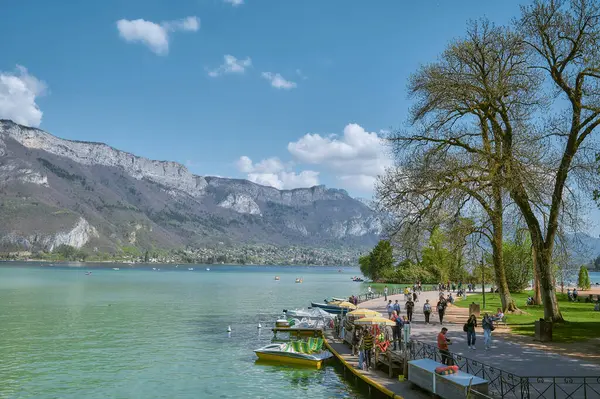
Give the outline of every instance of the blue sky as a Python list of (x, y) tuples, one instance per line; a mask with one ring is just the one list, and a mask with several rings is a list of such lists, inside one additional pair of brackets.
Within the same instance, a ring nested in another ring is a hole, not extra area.
[(105, 143), (141, 156), (184, 163), (196, 174), (244, 178), (283, 189), (321, 184), (347, 189), (352, 195), (370, 198), (374, 179), (392, 162), (378, 136), (385, 130), (404, 126), (410, 102), (405, 91), (408, 77), (422, 64), (433, 61), (453, 38), (463, 36), (467, 20), (484, 16), (503, 25), (519, 14), (519, 1), (433, 0), (412, 1), (404, 0), (120, 0), (88, 1), (4, 0), (2, 9), (0, 71), (0, 116), (38, 127), (64, 138)]
[[(407, 77), (423, 63), (433, 61), (450, 40), (463, 34), (468, 19), (486, 16), (501, 24), (518, 14), (518, 1), (499, 2), (426, 0), (422, 1), (384, 0), (374, 2), (339, 0), (119, 0), (63, 2), (6, 0), (4, 4), (0, 34), (3, 39), (0, 72), (36, 82), (37, 89), (21, 101), (24, 109), (13, 107), (8, 116), (25, 111), (25, 122), (64, 138), (104, 142), (145, 157), (182, 162), (196, 174), (243, 177), (285, 188), (319, 183), (348, 189), (353, 195), (370, 197), (374, 176), (391, 162), (376, 138), (382, 130), (403, 126), (409, 105), (406, 94)], [(29, 108), (36, 103), (43, 116)]]

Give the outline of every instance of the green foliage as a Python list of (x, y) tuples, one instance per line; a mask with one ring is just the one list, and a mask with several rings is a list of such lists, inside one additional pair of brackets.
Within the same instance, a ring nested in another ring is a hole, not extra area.
[(393, 250), (389, 241), (385, 240), (381, 240), (369, 254), (359, 258), (360, 269), (363, 274), (374, 281), (377, 281), (393, 270), (394, 265)]
[(479, 264), (474, 267), (468, 279), (470, 283), (477, 284), (481, 284), (483, 278), (486, 285), (491, 283), (495, 281), (495, 275), (493, 266), (488, 263), (484, 263), (483, 265)]
[(578, 287), (582, 290), (589, 290), (591, 287), (591, 283), (588, 271), (586, 267), (582, 265), (580, 268), (578, 278)]
[(70, 245), (62, 244), (53, 250), (52, 255), (49, 259), (58, 260), (83, 261), (84, 261), (88, 258), (89, 254), (82, 250), (80, 250)]
[(435, 228), (431, 234), (428, 245), (427, 247), (423, 248), (421, 266), (433, 279), (435, 281), (439, 282), (459, 279), (463, 276), (453, 274), (451, 277), (451, 269), (456, 269), (455, 264), (457, 260), (445, 245), (447, 238), (440, 228)]
[(502, 247), (503, 253), (503, 258), (508, 288), (511, 293), (523, 291), (529, 284), (529, 282), (533, 277), (533, 264), (531, 248), (531, 242), (529, 238), (522, 235), (518, 235), (514, 240), (505, 240)]
[(437, 282), (433, 275), (419, 265), (407, 259), (398, 264), (396, 268), (388, 271), (385, 275), (385, 280), (392, 283), (411, 283), (416, 281), (420, 281), (424, 284), (428, 284), (437, 283)]

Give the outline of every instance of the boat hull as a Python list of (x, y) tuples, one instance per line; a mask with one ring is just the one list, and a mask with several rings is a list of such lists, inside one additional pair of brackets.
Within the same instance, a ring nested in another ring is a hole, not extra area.
[(320, 308), (331, 314), (341, 314), (343, 310), (344, 314), (345, 314), (351, 311), (350, 309), (344, 308), (338, 306), (325, 304), (315, 303), (311, 303), (312, 308)]
[(323, 361), (322, 359), (310, 359), (299, 357), (289, 356), (289, 354), (268, 352), (256, 352), (256, 354), (261, 361), (272, 362), (277, 363), (298, 365), (302, 366), (313, 367), (319, 369), (321, 368)]

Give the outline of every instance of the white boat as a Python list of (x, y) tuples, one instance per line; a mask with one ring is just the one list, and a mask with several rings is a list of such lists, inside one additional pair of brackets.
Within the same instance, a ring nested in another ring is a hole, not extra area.
[(286, 343), (274, 343), (258, 349), (254, 351), (260, 360), (314, 367), (318, 369), (321, 367), (323, 361), (333, 356), (329, 351), (321, 351), (322, 339), (315, 339), (315, 342), (319, 342), (317, 351), (311, 351), (309, 348), (310, 344), (298, 341)]
[(118, 271), (121, 269), (119, 268), (113, 268), (113, 270)]
[(210, 271), (210, 268), (206, 268), (206, 271)]
[(188, 268), (188, 271), (192, 271), (195, 269), (193, 268)]
[(283, 310), (287, 317), (299, 318), (320, 319), (333, 319), (334, 317), (332, 314), (320, 308), (313, 308), (311, 309), (305, 309), (287, 310)]

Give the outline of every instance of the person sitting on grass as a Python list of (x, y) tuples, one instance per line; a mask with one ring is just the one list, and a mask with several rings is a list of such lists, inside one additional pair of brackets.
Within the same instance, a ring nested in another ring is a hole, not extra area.
[(530, 306), (534, 305), (534, 301), (533, 297), (529, 296), (527, 299), (526, 306)]

